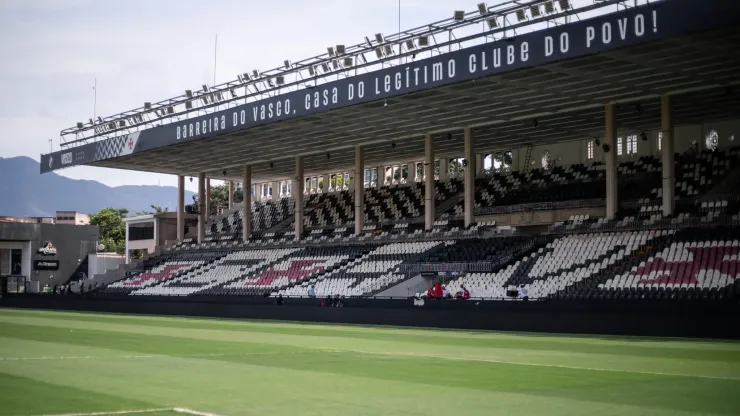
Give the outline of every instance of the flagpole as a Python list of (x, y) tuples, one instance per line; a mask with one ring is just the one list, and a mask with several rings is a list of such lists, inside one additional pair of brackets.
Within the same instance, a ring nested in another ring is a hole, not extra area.
[(213, 86), (217, 85), (216, 84), (216, 80), (217, 60), (217, 51), (218, 37), (217, 32), (215, 36), (214, 55), (214, 65), (213, 82)]

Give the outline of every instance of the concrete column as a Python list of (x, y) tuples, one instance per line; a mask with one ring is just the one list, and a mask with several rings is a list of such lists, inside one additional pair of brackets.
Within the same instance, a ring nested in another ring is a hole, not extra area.
[(475, 179), (477, 171), (476, 164), (477, 161), (475, 151), (474, 140), (471, 128), (464, 128), (464, 155), (467, 165), (464, 171), (464, 221), (466, 228), (475, 222), (474, 210), (475, 206)]
[(322, 190), (323, 193), (328, 193), (329, 191), (328, 192), (330, 185), (330, 174), (326, 174), (322, 175), (324, 186)]
[(362, 232), (364, 225), (364, 209), (365, 205), (364, 200), (364, 150), (362, 146), (358, 145), (355, 148), (355, 160), (354, 179), (353, 179), (355, 191), (355, 234), (359, 234)]
[(304, 168), (302, 156), (296, 156), (296, 172), (292, 189), (295, 202), (295, 238), (300, 239), (303, 233), (304, 225), (304, 206), (303, 202), (304, 196)]
[(617, 191), (618, 187), (617, 172), (618, 165), (617, 160), (617, 150), (616, 145), (617, 139), (616, 106), (612, 104), (608, 104), (605, 108), (605, 118), (606, 122), (605, 141), (610, 147), (609, 152), (604, 154), (606, 169), (606, 213), (607, 219), (615, 219), (618, 208), (618, 196)]
[(447, 179), (449, 175), (449, 159), (446, 157), (440, 159), (440, 173), (439, 177), (440, 181), (443, 181)]
[(199, 194), (198, 203), (198, 242), (201, 243), (204, 241), (205, 233), (205, 226), (207, 218), (206, 213), (206, 184), (205, 173), (201, 172), (199, 175), (198, 187), (198, 196)]
[[(129, 264), (130, 263), (129, 244), (129, 224), (127, 221), (125, 224), (125, 264)], [(106, 249), (110, 249), (107, 246)], [(9, 254), (10, 256), (10, 251)]]
[(177, 207), (177, 241), (181, 243), (184, 239), (184, 197), (185, 177), (179, 174), (178, 179), (178, 184)]
[(252, 203), (251, 192), (251, 166), (245, 165), (243, 169), (243, 197), (242, 220), (242, 237), (244, 242), (247, 242), (251, 234), (251, 207)]
[(424, 163), (425, 181), (425, 192), (424, 196), (425, 206), (425, 229), (430, 231), (433, 227), (435, 216), (435, 193), (434, 170), (434, 148), (433, 137), (430, 135), (425, 135), (425, 159)]
[(672, 97), (668, 95), (661, 96), (661, 118), (662, 144), (661, 150), (662, 166), (663, 216), (670, 216), (674, 214), (675, 210), (675, 172), (674, 149), (674, 130), (672, 106)]
[(231, 210), (233, 205), (234, 195), (234, 182), (229, 180), (228, 185), (228, 206), (229, 210)]
[(476, 176), (482, 172), (483, 170), (483, 155), (479, 153), (475, 153), (475, 168), (476, 166), (475, 174)]
[(206, 194), (205, 203), (206, 219), (207, 221), (210, 217), (210, 212), (211, 214), (210, 207), (211, 209), (210, 192), (211, 187), (210, 183), (210, 179), (206, 179), (206, 191), (205, 196)]

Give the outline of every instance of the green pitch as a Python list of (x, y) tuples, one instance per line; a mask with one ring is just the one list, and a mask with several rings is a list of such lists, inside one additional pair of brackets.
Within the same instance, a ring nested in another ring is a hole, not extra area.
[(214, 415), (498, 415), (639, 415), (740, 414), (740, 342), (566, 336), (326, 325), (68, 313), (0, 309), (0, 415), (50, 415), (118, 412), (146, 416), (176, 415), (176, 407)]

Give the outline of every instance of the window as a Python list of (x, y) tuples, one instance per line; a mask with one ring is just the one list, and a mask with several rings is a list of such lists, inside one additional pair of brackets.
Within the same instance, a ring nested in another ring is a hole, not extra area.
[(492, 162), (493, 158), (492, 154), (486, 154), (483, 160), (483, 166), (484, 170), (488, 171), (491, 170), (492, 166)]
[(637, 152), (637, 134), (634, 134), (627, 136), (627, 154), (636, 154)]
[(377, 183), (378, 177), (378, 170), (377, 168), (373, 168), (372, 171), (371, 183), (373, 183), (373, 184)]
[(371, 181), (371, 170), (369, 169), (365, 169), (364, 174), (364, 186), (369, 186)]
[(401, 174), (401, 178), (405, 183), (408, 179), (409, 175), (409, 169), (407, 164), (403, 164), (405, 165), (402, 165)]
[(495, 170), (500, 170), (503, 164), (502, 156), (501, 152), (496, 152), (494, 156), (493, 162), (493, 166)]
[(623, 154), (622, 141), (622, 137), (620, 136), (621, 137), (617, 137), (617, 155), (620, 156)]
[(345, 172), (344, 175), (344, 186), (349, 188), (351, 180), (350, 175), (350, 174)]
[(503, 155), (503, 163), (504, 167), (511, 167), (513, 163), (513, 152), (511, 151), (505, 151)]
[(419, 180), (423, 180), (424, 176), (424, 167), (423, 163), (417, 163), (416, 166), (416, 179)]
[(594, 159), (594, 141), (592, 140), (587, 143), (587, 159), (592, 160), (590, 159)]
[(658, 133), (658, 137), (657, 150), (660, 151), (662, 150), (662, 131), (659, 131)]

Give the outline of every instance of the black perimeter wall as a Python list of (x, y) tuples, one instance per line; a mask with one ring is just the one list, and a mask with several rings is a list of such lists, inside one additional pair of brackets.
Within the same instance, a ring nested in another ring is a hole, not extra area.
[(5, 307), (136, 314), (255, 319), (446, 328), (464, 329), (585, 334), (718, 338), (740, 339), (740, 304), (714, 303), (604, 302), (549, 301), (545, 302), (478, 301), (429, 301), (422, 307), (414, 306), (411, 299), (348, 299), (344, 308), (320, 307), (318, 299), (285, 299), (285, 305), (276, 305), (275, 298), (177, 297), (22, 295), (0, 297), (0, 306)]

